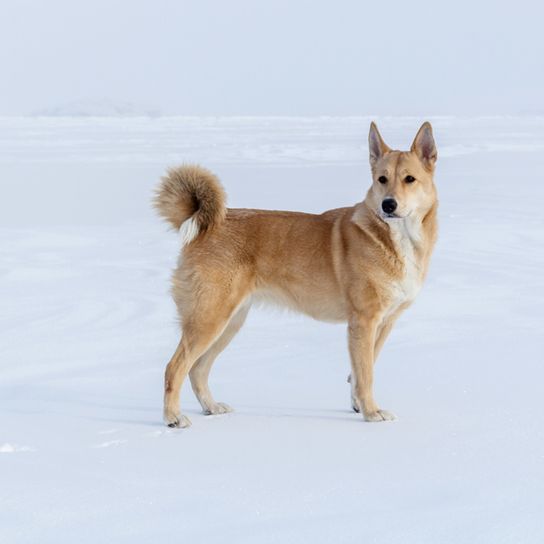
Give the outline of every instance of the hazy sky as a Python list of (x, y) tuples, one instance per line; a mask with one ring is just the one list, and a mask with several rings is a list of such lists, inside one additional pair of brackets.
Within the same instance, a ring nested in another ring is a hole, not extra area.
[(317, 0), (156, 0), (150, 1), (104, 0), (0, 0), (0, 114), (23, 114), (81, 101), (130, 102), (167, 113), (190, 114), (405, 114), (544, 113), (544, 34), (541, 27), (544, 11), (539, 2), (418, 1), (388, 2), (383, 1)]

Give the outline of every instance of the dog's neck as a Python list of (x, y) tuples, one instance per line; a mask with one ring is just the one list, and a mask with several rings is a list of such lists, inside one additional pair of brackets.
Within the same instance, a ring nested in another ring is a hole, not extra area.
[(412, 214), (404, 219), (385, 220), (364, 201), (355, 208), (352, 221), (356, 224), (380, 246), (386, 251), (395, 254), (400, 261), (404, 261), (407, 252), (426, 270), (437, 235), (437, 202), (423, 215)]
[(389, 229), (390, 236), (396, 241), (409, 244), (415, 247), (418, 246), (422, 238), (422, 221), (418, 218), (412, 215), (409, 216), (404, 218), (387, 219), (385, 220), (379, 217), (377, 218), (385, 223), (386, 223)]

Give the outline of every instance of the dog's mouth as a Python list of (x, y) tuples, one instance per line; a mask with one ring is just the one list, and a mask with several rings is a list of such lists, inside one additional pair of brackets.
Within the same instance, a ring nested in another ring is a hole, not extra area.
[(382, 219), (385, 221), (390, 220), (400, 220), (406, 218), (395, 213), (387, 213), (381, 212), (380, 214)]
[(400, 215), (396, 213), (387, 213), (380, 210), (378, 214), (383, 221), (402, 220), (406, 219), (407, 218), (411, 215), (411, 211), (405, 215)]

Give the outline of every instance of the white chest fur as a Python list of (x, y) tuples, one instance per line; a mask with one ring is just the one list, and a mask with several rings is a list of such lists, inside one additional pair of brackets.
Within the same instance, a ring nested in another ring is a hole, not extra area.
[(392, 285), (392, 311), (402, 304), (412, 302), (418, 293), (422, 285), (423, 275), (416, 248), (421, 241), (421, 224), (409, 218), (399, 220), (397, 219), (389, 222), (391, 236), (399, 258), (403, 261), (404, 267), (404, 272), (403, 277)]

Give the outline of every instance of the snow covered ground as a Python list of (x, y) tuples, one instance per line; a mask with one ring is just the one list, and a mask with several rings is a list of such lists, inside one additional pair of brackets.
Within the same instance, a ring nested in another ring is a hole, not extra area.
[[(432, 118), (439, 148), (440, 237), (426, 287), (395, 329), (377, 367), (376, 396), (379, 403), (399, 416), (395, 423), (368, 424), (350, 410), (345, 328), (275, 311), (254, 310), (241, 333), (218, 361), (210, 379), (216, 397), (237, 409), (227, 416), (203, 417), (187, 383), (181, 401), (194, 426), (187, 430), (169, 430), (161, 422), (163, 369), (178, 340), (175, 310), (167, 292), (180, 241), (155, 216), (148, 205), (152, 189), (167, 165), (196, 160), (216, 170), (228, 191), (230, 205), (318, 211), (361, 201), (369, 182), (366, 145), (369, 118), (0, 118), (0, 390), (0, 543), (154, 543), (159, 541), (261, 543), (531, 543), (544, 541), (543, 333), (544, 283), (544, 118)], [(407, 148), (422, 120), (411, 118), (377, 119), (384, 138), (392, 147)]]

